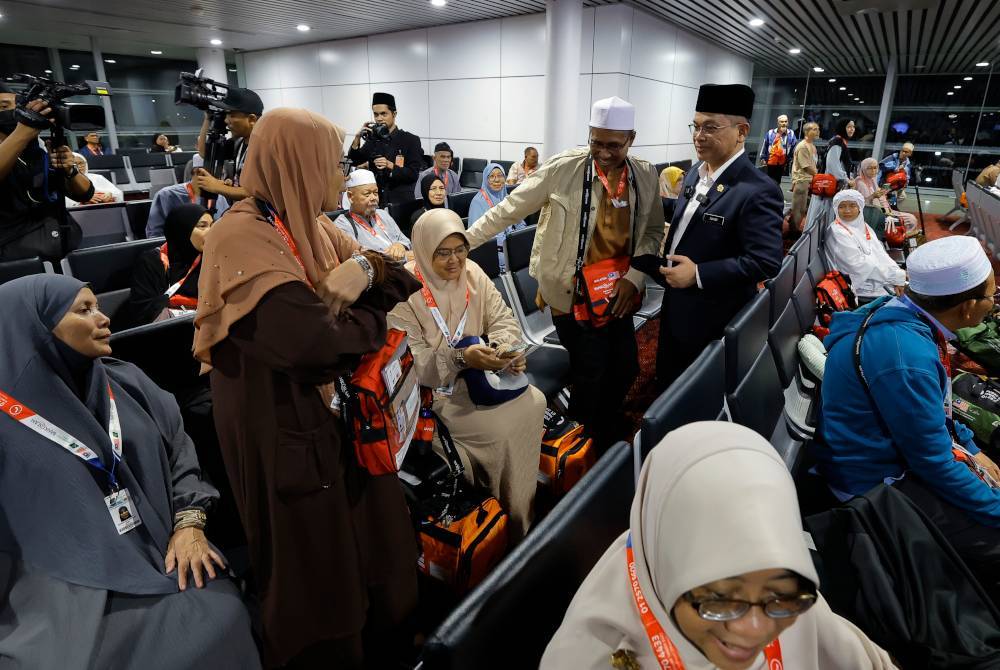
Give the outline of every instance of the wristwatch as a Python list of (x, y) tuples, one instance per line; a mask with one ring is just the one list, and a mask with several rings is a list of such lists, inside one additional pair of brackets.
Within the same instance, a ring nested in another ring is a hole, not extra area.
[(455, 364), (460, 370), (468, 367), (467, 363), (464, 356), (464, 349), (456, 349), (454, 353), (454, 360)]
[(69, 172), (66, 173), (65, 179), (69, 180), (75, 178), (79, 174), (79, 170), (75, 164), (71, 168)]

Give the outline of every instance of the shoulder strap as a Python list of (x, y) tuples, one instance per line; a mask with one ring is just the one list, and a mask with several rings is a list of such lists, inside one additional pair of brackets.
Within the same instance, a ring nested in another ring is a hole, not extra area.
[(870, 311), (863, 321), (854, 339), (853, 354), (853, 359), (855, 370), (861, 382), (863, 388), (870, 402), (873, 411), (882, 433), (892, 441), (891, 433), (885, 421), (880, 412), (862, 367), (861, 352), (864, 336), (872, 319), (878, 310), (889, 302), (887, 300)]

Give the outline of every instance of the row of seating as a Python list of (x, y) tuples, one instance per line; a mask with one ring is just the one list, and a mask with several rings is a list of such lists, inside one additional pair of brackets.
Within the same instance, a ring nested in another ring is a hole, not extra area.
[(124, 155), (118, 154), (90, 157), (87, 162), (90, 171), (103, 175), (109, 179), (125, 192), (148, 190), (150, 181), (150, 171), (157, 168), (170, 169), (174, 172), (177, 181), (182, 181), (186, 164), (192, 159), (196, 152), (178, 152), (176, 153), (151, 153)]
[[(418, 670), (496, 669), (536, 667), (549, 640), (557, 629), (576, 590), (611, 542), (627, 530), (637, 474), (643, 458), (669, 431), (693, 421), (729, 419), (748, 426), (770, 439), (793, 472), (801, 461), (801, 447), (808, 437), (791, 415), (795, 410), (784, 399), (788, 393), (816, 387), (814, 381), (798, 370), (796, 346), (801, 335), (810, 330), (815, 316), (814, 285), (825, 273), (821, 230), (811, 227), (793, 247), (777, 275), (733, 320), (722, 339), (711, 344), (688, 370), (647, 410), (634, 444), (619, 443), (602, 456), (591, 471), (533, 529), (527, 541), (520, 544), (460, 604), (425, 642)], [(505, 250), (518, 260), (518, 232)], [(500, 634), (518, 644), (496, 644)]]
[(970, 233), (978, 237), (994, 255), (1000, 254), (1000, 197), (990, 190), (985, 188), (970, 180), (967, 186), (966, 195), (968, 206), (967, 218), (971, 223)]

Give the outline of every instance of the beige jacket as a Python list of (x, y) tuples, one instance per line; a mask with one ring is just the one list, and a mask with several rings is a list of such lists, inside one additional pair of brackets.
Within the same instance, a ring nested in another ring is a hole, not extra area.
[[(589, 149), (572, 149), (552, 157), (496, 206), (492, 208), (468, 230), (467, 236), (471, 245), (477, 247), (491, 240), (507, 227), (540, 210), (539, 219), (530, 261), (529, 272), (538, 282), (542, 299), (556, 310), (566, 313), (572, 311), (572, 295), (580, 227), (581, 190), (586, 164), (590, 157)], [(634, 256), (657, 254), (664, 234), (664, 212), (659, 193), (658, 175), (651, 164), (635, 157), (629, 157), (630, 168), (634, 173), (640, 210), (635, 217)], [(592, 181), (592, 210), (587, 242), (588, 250), (595, 226), (597, 205), (605, 193), (596, 171)], [(625, 275), (640, 291), (644, 288), (646, 275), (634, 267)], [(629, 203), (636, 203), (636, 193), (629, 181)]]

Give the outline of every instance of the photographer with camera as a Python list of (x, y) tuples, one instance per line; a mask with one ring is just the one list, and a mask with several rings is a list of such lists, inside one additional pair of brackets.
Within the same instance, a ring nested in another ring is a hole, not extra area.
[[(237, 88), (229, 88), (224, 100), (213, 104), (213, 109), (225, 110), (225, 124), (231, 135), (222, 145), (222, 156), (218, 158), (224, 161), (233, 161), (235, 167), (232, 179), (219, 179), (206, 168), (196, 168), (191, 182), (197, 190), (222, 196), (232, 203), (248, 197), (246, 190), (239, 186), (240, 176), (247, 153), (250, 139), (254, 126), (263, 113), (263, 104), (258, 94), (249, 89)], [(197, 151), (202, 158), (206, 158), (206, 139), (215, 111), (207, 110), (197, 141)]]
[(41, 131), (53, 127), (51, 117), (55, 105), (41, 97), (33, 97), (23, 105), (10, 88), (0, 83), (0, 260), (6, 261), (37, 256), (56, 261), (71, 249), (70, 224), (62, 197), (67, 196), (78, 202), (90, 200), (94, 194), (94, 187), (86, 176), (77, 169), (72, 152), (65, 144), (55, 145), (51, 154), (47, 153), (38, 140)]
[(396, 124), (397, 110), (394, 95), (377, 91), (372, 98), (373, 122), (365, 123), (355, 136), (347, 157), (357, 166), (367, 163), (368, 169), (375, 173), (382, 207), (414, 200), (414, 190), (418, 175), (423, 169), (423, 151), (419, 137), (398, 128)]

